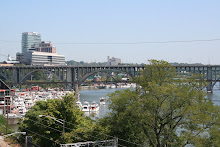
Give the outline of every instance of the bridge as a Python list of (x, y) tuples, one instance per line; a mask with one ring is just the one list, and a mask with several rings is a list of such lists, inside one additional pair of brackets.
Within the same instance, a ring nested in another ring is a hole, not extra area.
[[(28, 65), (26, 66), (1, 66), (0, 69), (0, 78), (16, 86), (21, 85), (26, 83), (27, 82), (25, 81), (30, 79), (32, 74), (38, 71), (44, 71), (44, 73), (48, 73), (53, 75), (61, 82), (57, 82), (60, 83), (65, 84), (68, 89), (73, 89), (71, 88), (77, 89), (81, 84), (85, 83), (86, 79), (97, 73), (106, 73), (110, 75), (112, 72), (119, 73), (124, 73), (131, 77), (134, 77), (138, 75), (140, 70), (142, 70), (146, 67), (143, 65), (128, 65), (106, 66), (32, 66)], [(207, 91), (212, 91), (213, 88), (216, 83), (220, 81), (220, 65), (176, 65), (178, 66), (173, 66), (176, 70), (176, 72), (180, 75), (188, 75), (192, 73), (196, 73), (203, 74), (206, 81), (210, 83), (207, 87)]]

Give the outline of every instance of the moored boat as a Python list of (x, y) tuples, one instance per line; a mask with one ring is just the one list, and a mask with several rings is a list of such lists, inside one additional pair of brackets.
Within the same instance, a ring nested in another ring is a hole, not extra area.
[(113, 84), (109, 87), (113, 89), (116, 88), (116, 85)]
[(105, 105), (105, 97), (101, 97), (100, 100), (100, 105)]
[(95, 112), (99, 111), (99, 105), (94, 101), (93, 101), (90, 107), (90, 112)]
[(88, 101), (85, 101), (82, 107), (82, 111), (85, 112), (89, 112), (90, 110), (90, 106)]
[(79, 108), (81, 111), (83, 107), (82, 108), (82, 103), (79, 101), (77, 101), (76, 104)]

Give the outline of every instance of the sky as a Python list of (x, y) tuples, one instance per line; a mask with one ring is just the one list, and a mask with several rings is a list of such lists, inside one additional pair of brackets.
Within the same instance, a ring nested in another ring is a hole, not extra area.
[[(66, 60), (71, 60), (89, 62), (107, 62), (107, 56), (121, 58), (123, 63), (147, 63), (149, 59), (164, 60), (170, 62), (189, 63), (220, 64), (219, 51), (220, 47), (220, 0), (138, 0), (51, 0), (0, 0), (0, 61), (6, 60), (8, 54), (15, 58), (17, 52), (21, 52), (21, 36), (23, 32), (37, 32), (41, 34), (41, 41), (51, 41), (57, 50), (57, 53), (65, 56)], [(160, 43), (158, 42), (175, 41), (209, 40), (218, 39), (213, 41), (177, 42)]]

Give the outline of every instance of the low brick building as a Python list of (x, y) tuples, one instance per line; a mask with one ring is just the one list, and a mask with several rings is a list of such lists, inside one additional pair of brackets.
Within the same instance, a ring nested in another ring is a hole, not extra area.
[(10, 113), (11, 107), (12, 98), (11, 97), (11, 91), (9, 87), (0, 79), (0, 114), (5, 114)]

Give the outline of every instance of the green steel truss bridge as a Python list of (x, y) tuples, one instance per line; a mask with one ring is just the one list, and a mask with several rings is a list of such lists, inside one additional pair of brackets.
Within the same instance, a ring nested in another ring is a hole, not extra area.
[[(53, 75), (60, 81), (56, 83), (61, 83), (66, 85), (66, 88), (70, 89), (74, 88), (75, 89), (82, 84), (85, 83), (88, 78), (98, 73), (108, 73), (110, 76), (112, 72), (117, 73), (123, 73), (132, 78), (139, 75), (139, 71), (143, 70), (146, 67), (143, 65), (129, 65), (107, 66), (30, 66), (26, 65), (28, 66), (1, 66), (0, 69), (0, 79), (4, 80), (7, 83), (13, 83), (14, 86), (18, 86), (26, 83), (26, 81), (31, 79), (32, 74), (38, 71), (43, 71), (44, 73), (48, 73)], [(203, 75), (205, 79), (208, 83), (207, 87), (207, 91), (212, 91), (217, 82), (220, 82), (220, 65), (179, 65), (177, 66), (173, 66), (176, 70), (177, 73), (181, 76), (188, 76), (193, 73), (198, 73)], [(46, 81), (42, 83), (54, 83), (52, 82), (46, 82)]]

